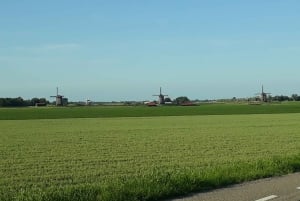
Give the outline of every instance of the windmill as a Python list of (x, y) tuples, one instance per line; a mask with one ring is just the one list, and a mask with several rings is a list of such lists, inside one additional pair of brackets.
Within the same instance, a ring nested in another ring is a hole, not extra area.
[(57, 93), (56, 96), (51, 96), (49, 97), (56, 98), (56, 106), (63, 106), (63, 97), (65, 96), (59, 95), (58, 91), (58, 87), (55, 89), (57, 89)]
[(272, 93), (268, 93), (264, 92), (264, 88), (262, 84), (262, 89), (261, 93), (257, 93), (256, 95), (260, 95), (260, 98), (262, 102), (268, 102), (268, 95), (269, 95)]
[(160, 86), (160, 94), (158, 95), (152, 95), (154, 96), (158, 96), (158, 104), (161, 104), (159, 105), (164, 104), (165, 104), (165, 97), (169, 95), (166, 95), (162, 94), (162, 89)]

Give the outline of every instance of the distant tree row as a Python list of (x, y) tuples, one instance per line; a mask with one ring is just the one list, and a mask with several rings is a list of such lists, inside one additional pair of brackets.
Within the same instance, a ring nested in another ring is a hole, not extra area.
[(30, 100), (25, 100), (21, 97), (16, 97), (18, 98), (0, 98), (0, 107), (22, 107), (29, 106), (44, 105), (49, 104), (49, 100), (48, 102), (45, 98), (33, 98)]
[(188, 97), (184, 96), (179, 96), (181, 97), (177, 97), (174, 101), (175, 104), (180, 105), (187, 103), (191, 102), (190, 101), (190, 99)]
[(273, 101), (300, 101), (300, 96), (297, 94), (292, 94), (289, 98), (289, 96), (282, 95), (272, 96), (271, 99)]

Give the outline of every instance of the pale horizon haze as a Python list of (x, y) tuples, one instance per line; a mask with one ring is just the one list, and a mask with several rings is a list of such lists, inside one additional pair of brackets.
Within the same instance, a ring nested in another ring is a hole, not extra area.
[(46, 1), (30, 0), (24, 1), (13, 0), (0, 2), (0, 97), (22, 97), (26, 99), (37, 97), (44, 97), (51, 101), (50, 96), (56, 94), (56, 87), (59, 87), (61, 93), (72, 101), (83, 101), (87, 99), (100, 101), (154, 100), (153, 94), (159, 94), (159, 87), (172, 98), (187, 96), (191, 99), (213, 99), (239, 97), (252, 97), (261, 90), (261, 85), (273, 95), (283, 95), (300, 94), (300, 39), (300, 1), (294, 0), (230, 0), (226, 1), (216, 0), (155, 0), (151, 1), (141, 0), (82, 1), (76, 0), (72, 1), (60, 0)]

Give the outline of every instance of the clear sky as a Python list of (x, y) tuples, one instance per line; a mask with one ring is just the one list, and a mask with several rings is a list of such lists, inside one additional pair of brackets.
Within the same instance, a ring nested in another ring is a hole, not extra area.
[(53, 0), (49, 1), (33, 0), (2, 0), (0, 6), (0, 97), (13, 97), (22, 96), (23, 98), (44, 97), (48, 98), (56, 93), (56, 86), (59, 86), (62, 94), (75, 101), (89, 99), (96, 101), (153, 100), (153, 94), (158, 94), (160, 85), (171, 98), (185, 95), (192, 99), (207, 99), (239, 97), (250, 97), (259, 91), (263, 83), (266, 90), (274, 95), (300, 93), (300, 0), (105, 0), (91, 0), (87, 1), (77, 0)]

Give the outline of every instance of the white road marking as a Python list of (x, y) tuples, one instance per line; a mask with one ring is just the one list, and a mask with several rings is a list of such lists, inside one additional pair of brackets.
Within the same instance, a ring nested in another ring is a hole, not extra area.
[(266, 201), (279, 197), (275, 195), (272, 195), (264, 198), (262, 198), (260, 199), (255, 201)]
[(300, 190), (300, 187), (295, 188), (299, 190)]

